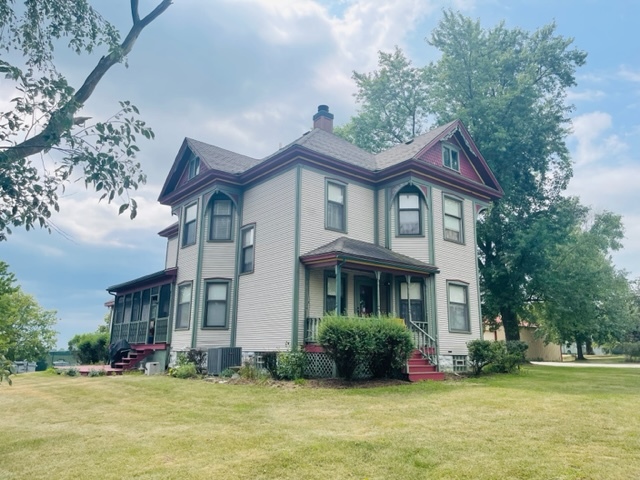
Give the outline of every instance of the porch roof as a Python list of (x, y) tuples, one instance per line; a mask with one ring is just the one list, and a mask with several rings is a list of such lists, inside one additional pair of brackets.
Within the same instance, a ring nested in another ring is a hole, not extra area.
[(376, 270), (399, 274), (411, 274), (426, 275), (440, 272), (437, 267), (378, 245), (346, 237), (341, 237), (329, 243), (313, 250), (301, 256), (300, 261), (305, 265), (318, 268), (332, 266), (340, 263), (346, 267), (369, 271)]
[(113, 294), (118, 293), (123, 293), (140, 289), (144, 287), (154, 286), (173, 281), (177, 275), (177, 267), (174, 267), (143, 276), (132, 280), (111, 286), (107, 288), (108, 292)]

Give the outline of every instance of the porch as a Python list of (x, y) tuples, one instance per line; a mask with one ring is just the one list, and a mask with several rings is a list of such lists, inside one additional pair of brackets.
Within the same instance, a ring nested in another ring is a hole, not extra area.
[(318, 329), (326, 312), (354, 316), (390, 316), (403, 319), (406, 326), (412, 333), (417, 350), (434, 365), (437, 365), (437, 328), (435, 304), (435, 286), (434, 275), (439, 272), (436, 267), (377, 245), (342, 237), (299, 258), (305, 267), (305, 318), (303, 340), (306, 346), (316, 345)]

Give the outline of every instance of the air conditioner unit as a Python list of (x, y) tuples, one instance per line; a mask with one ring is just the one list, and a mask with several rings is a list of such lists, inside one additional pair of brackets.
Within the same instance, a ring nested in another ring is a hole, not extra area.
[(242, 360), (242, 347), (220, 347), (218, 348), (214, 348), (208, 349), (207, 356), (207, 369), (209, 375), (218, 375), (223, 371), (228, 368), (236, 366), (241, 366)]
[(145, 365), (145, 375), (154, 375), (162, 373), (162, 369), (160, 365), (160, 362), (146, 362)]

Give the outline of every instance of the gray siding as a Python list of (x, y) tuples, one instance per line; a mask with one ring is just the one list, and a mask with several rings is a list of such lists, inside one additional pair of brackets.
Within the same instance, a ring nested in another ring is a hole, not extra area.
[[(435, 249), (440, 273), (436, 275), (436, 296), (440, 355), (467, 355), (466, 343), (471, 340), (481, 338), (483, 334), (480, 330), (480, 314), (478, 308), (478, 289), (476, 271), (475, 226), (473, 211), (473, 203), (469, 198), (464, 199), (463, 205), (464, 239), (466, 244), (459, 244), (444, 240), (443, 215), (443, 199), (442, 190), (434, 187), (433, 191), (434, 237)], [(468, 284), (469, 306), (471, 333), (451, 333), (449, 330), (448, 313), (447, 280), (455, 280), (462, 281)]]
[(339, 232), (325, 229), (325, 178), (342, 179), (331, 175), (325, 175), (319, 172), (306, 169), (302, 170), (301, 221), (301, 230), (300, 253), (303, 254), (328, 243), (342, 236), (347, 236), (354, 239), (374, 243), (373, 225), (374, 217), (373, 207), (374, 203), (374, 190), (358, 184), (350, 183), (344, 179), (346, 186), (347, 210), (347, 233)]
[[(235, 273), (235, 267), (238, 213), (234, 206), (234, 216), (232, 224), (232, 242), (213, 242), (207, 241), (211, 210), (207, 207), (205, 213), (204, 228), (205, 240), (203, 247), (200, 293), (198, 309), (196, 313), (197, 325), (199, 329), (196, 343), (198, 348), (204, 348), (224, 346), (230, 346), (231, 321), (233, 314), (233, 297), (235, 286), (233, 281)], [(219, 278), (230, 280), (228, 298), (229, 303), (227, 312), (228, 318), (228, 329), (203, 329), (206, 294), (206, 279)]]
[[(182, 238), (183, 224), (182, 220), (183, 208), (178, 208), (179, 224), (179, 233), (177, 238), (178, 260), (177, 265), (178, 269), (176, 281), (176, 287), (173, 293), (173, 310), (172, 315), (173, 331), (171, 341), (172, 349), (177, 350), (183, 350), (191, 347), (192, 329), (194, 326), (194, 315), (196, 284), (195, 280), (197, 272), (198, 250), (198, 240), (195, 244), (185, 247), (181, 247), (180, 239)], [(190, 327), (188, 330), (175, 330), (178, 286), (187, 281), (192, 281), (192, 293), (191, 306)], [(196, 239), (200, 238), (201, 199), (198, 197), (198, 205), (197, 228)], [(192, 198), (188, 201), (179, 206), (181, 207), (192, 204), (195, 199)]]
[(417, 236), (413, 237), (405, 236), (397, 236), (397, 205), (398, 199), (397, 196), (392, 200), (389, 218), (392, 248), (393, 251), (409, 256), (427, 263), (431, 263), (429, 244), (429, 216), (431, 212), (427, 209), (427, 205), (423, 198), (420, 199), (421, 205), (422, 221), (422, 225), (424, 236)]
[[(241, 275), (239, 281), (237, 345), (242, 347), (244, 351), (272, 350), (285, 347), (286, 342), (291, 342), (291, 326), (292, 322), (295, 215), (295, 194), (296, 170), (292, 169), (253, 187), (246, 191), (244, 195), (243, 225), (255, 223), (255, 268), (253, 273)], [(303, 290), (299, 302), (304, 303)]]

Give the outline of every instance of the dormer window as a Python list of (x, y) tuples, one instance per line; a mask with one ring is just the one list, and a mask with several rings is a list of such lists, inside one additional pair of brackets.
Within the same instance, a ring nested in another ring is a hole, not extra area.
[(189, 161), (188, 179), (190, 180), (191, 179), (198, 175), (200, 171), (200, 160), (197, 156), (192, 156)]
[(447, 168), (451, 169), (457, 172), (461, 171), (460, 170), (459, 159), (459, 155), (458, 150), (453, 147), (449, 145), (443, 145), (442, 153), (443, 155), (443, 165)]

